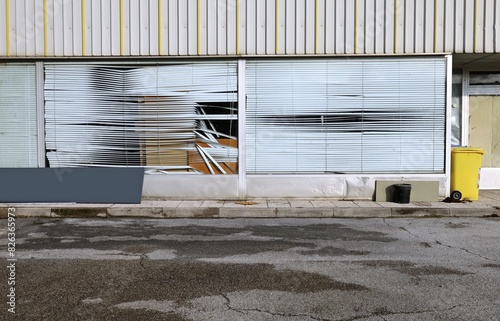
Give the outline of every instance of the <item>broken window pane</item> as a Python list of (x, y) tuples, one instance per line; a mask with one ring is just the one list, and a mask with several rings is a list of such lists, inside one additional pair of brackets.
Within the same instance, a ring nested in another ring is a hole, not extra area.
[(470, 72), (469, 84), (473, 86), (476, 85), (500, 85), (500, 72)]
[(46, 142), (47, 156), (50, 167), (87, 166), (142, 166), (150, 173), (195, 173), (232, 174), (237, 172), (237, 86), (236, 63), (181, 63), (162, 65), (45, 65), (45, 84)]
[(294, 60), (259, 60), (248, 62), (246, 79), (247, 87), (246, 144), (247, 172), (252, 174), (351, 173), (444, 173), (445, 164), (446, 64), (444, 58), (391, 58), (310, 59)]

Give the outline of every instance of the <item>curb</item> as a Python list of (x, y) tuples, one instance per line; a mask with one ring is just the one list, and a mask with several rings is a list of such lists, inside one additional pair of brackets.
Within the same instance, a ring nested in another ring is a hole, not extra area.
[[(351, 207), (333, 208), (329, 207), (305, 208), (285, 208), (281, 207), (271, 208), (252, 208), (248, 207), (234, 208), (210, 207), (203, 208), (197, 207), (58, 207), (16, 207), (16, 217), (41, 217), (64, 218), (156, 218), (160, 219), (191, 218), (379, 218), (402, 217), (500, 217), (500, 208), (496, 207), (472, 208), (434, 208), (396, 207), (392, 208), (370, 207)], [(7, 218), (7, 207), (1, 207), (0, 212), (0, 218)]]

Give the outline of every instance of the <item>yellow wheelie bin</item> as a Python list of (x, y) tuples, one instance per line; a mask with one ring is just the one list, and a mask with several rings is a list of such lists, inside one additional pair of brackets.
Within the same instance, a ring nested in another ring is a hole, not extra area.
[(485, 152), (483, 149), (470, 147), (459, 147), (457, 148), (452, 148), (451, 163), (451, 198), (454, 200), (479, 200), (479, 179), (482, 160), (482, 156)]

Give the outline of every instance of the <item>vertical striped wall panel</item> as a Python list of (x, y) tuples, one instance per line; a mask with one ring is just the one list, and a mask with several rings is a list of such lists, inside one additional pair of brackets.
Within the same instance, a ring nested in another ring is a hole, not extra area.
[(0, 57), (13, 57), (150, 56), (278, 55), (432, 53), (454, 52), (459, 53), (485, 53), (500, 52), (500, 0), (0, 0)]

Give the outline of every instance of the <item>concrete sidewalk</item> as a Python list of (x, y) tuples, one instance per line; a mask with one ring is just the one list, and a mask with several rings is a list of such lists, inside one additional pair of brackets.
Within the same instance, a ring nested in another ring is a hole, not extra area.
[(260, 199), (244, 201), (226, 200), (214, 201), (172, 200), (144, 200), (139, 204), (76, 204), (70, 203), (0, 204), (0, 217), (6, 217), (9, 206), (16, 209), (16, 217), (137, 217), (160, 218), (202, 218), (283, 217), (321, 218), (326, 217), (392, 217), (411, 216), (415, 217), (456, 216), (470, 217), (475, 216), (500, 216), (500, 190), (480, 191), (480, 201), (455, 203), (437, 202), (415, 202), (408, 204), (401, 204), (389, 202), (378, 202), (366, 200), (305, 199)]

